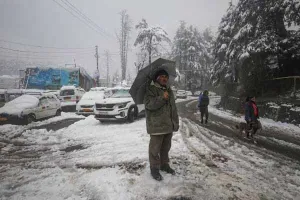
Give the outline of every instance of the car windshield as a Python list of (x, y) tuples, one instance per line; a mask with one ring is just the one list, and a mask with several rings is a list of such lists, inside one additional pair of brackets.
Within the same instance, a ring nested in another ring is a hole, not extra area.
[(111, 97), (112, 98), (129, 98), (132, 96), (129, 94), (129, 90), (123, 89), (119, 89), (121, 90), (117, 90)]
[(104, 95), (104, 91), (97, 91), (93, 92), (88, 92), (83, 95), (82, 100), (99, 100), (103, 99)]
[(63, 90), (60, 92), (60, 96), (68, 96), (76, 94), (74, 93), (76, 92), (72, 89), (67, 89), (69, 90)]

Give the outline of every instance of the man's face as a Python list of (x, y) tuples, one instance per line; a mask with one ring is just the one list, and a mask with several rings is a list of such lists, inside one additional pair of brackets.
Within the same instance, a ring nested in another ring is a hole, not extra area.
[(252, 99), (251, 97), (251, 101), (254, 101), (255, 103), (256, 99), (254, 96)]
[(158, 83), (163, 86), (166, 86), (168, 82), (168, 78), (169, 80), (168, 76), (164, 75), (160, 75), (158, 78)]

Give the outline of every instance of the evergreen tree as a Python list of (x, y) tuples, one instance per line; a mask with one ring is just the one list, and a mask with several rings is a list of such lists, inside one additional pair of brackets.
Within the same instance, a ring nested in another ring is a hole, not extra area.
[(197, 88), (206, 87), (206, 83), (209, 75), (209, 71), (211, 67), (212, 59), (211, 53), (213, 45), (213, 38), (210, 30), (208, 28), (202, 33), (196, 28), (192, 26), (187, 27), (185, 21), (181, 21), (179, 27), (174, 38), (172, 53), (178, 65), (177, 67), (181, 73), (185, 74), (185, 80), (183, 80), (183, 85), (193, 92)]
[(169, 43), (171, 42), (166, 31), (159, 27), (158, 26), (152, 27), (149, 26), (145, 19), (142, 19), (142, 20), (136, 27), (139, 31), (138, 35), (134, 44), (135, 46), (140, 45), (142, 51), (147, 51), (149, 60), (149, 64), (151, 64), (151, 57), (159, 52), (159, 48), (162, 42), (166, 42)]
[[(262, 89), (263, 81), (274, 77), (278, 77), (296, 75), (300, 75), (299, 63), (300, 65), (300, 31), (299, 27), (300, 23), (300, 3), (296, 0), (240, 0), (236, 6), (230, 4), (226, 14), (223, 18), (219, 26), (218, 35), (214, 48), (214, 69), (212, 72), (212, 81), (216, 84), (221, 82), (228, 84), (235, 82), (239, 83), (244, 87), (246, 91), (250, 91), (254, 90), (258, 91)], [(293, 26), (294, 30), (291, 29)]]

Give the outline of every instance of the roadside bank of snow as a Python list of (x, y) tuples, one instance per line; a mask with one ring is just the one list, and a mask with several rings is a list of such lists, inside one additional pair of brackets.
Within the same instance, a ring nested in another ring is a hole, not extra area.
[(85, 118), (82, 116), (77, 115), (74, 113), (67, 113), (63, 112), (62, 111), (61, 116), (57, 116), (47, 119), (40, 121), (34, 122), (28, 125), (17, 125), (9, 124), (1, 125), (0, 128), (0, 140), (3, 139), (11, 139), (16, 137), (20, 135), (22, 132), (31, 128), (40, 126), (56, 122), (67, 119), (78, 118)]

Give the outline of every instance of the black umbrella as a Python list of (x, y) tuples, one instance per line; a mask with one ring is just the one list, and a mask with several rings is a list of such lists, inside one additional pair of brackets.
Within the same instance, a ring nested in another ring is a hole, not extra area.
[(144, 97), (146, 89), (150, 84), (153, 79), (156, 72), (163, 69), (168, 72), (170, 80), (169, 82), (175, 79), (176, 75), (176, 73), (175, 62), (170, 60), (160, 58), (158, 59), (139, 71), (131, 87), (129, 92), (131, 95), (133, 99), (136, 104), (143, 104)]

